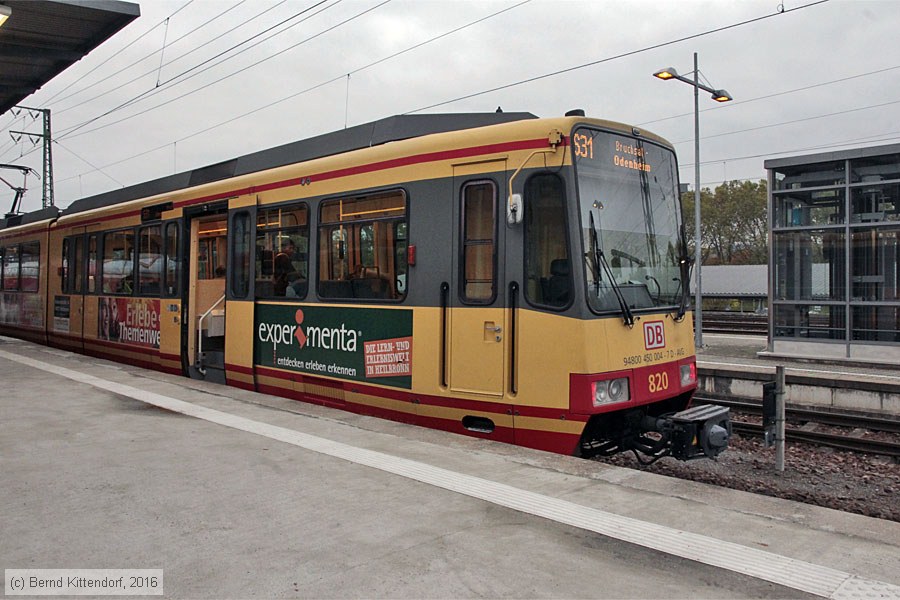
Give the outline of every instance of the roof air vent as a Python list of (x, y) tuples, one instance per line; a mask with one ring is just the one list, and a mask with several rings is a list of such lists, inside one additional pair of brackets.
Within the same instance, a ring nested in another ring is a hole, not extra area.
[(571, 117), (575, 116), (580, 117), (584, 117), (586, 112), (582, 109), (574, 109), (565, 113), (566, 118), (567, 117)]

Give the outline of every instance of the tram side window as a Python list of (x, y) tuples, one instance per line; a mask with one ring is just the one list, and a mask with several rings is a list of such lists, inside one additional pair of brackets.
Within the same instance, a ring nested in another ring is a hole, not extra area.
[(139, 235), (138, 271), (139, 281), (138, 295), (156, 296), (160, 295), (160, 281), (163, 263), (161, 229), (159, 224), (141, 228)]
[(24, 292), (37, 292), (39, 288), (40, 260), (40, 242), (35, 241), (21, 244), (20, 269), (20, 289)]
[(133, 272), (134, 258), (134, 233), (131, 229), (104, 233), (103, 244), (102, 287), (102, 293), (114, 294), (131, 295), (134, 289), (134, 276)]
[(60, 273), (61, 277), (61, 291), (64, 293), (70, 293), (70, 287), (69, 283), (70, 275), (69, 264), (72, 253), (71, 247), (72, 245), (72, 238), (66, 238), (63, 240), (62, 251), (62, 265)]
[(19, 272), (20, 268), (19, 253), (19, 249), (17, 245), (15, 246), (8, 246), (4, 249), (3, 256), (3, 291), (17, 291), (19, 288)]
[(96, 293), (99, 274), (97, 263), (98, 250), (97, 249), (98, 239), (97, 234), (90, 234), (88, 241), (88, 254), (87, 258), (88, 266), (88, 293)]
[(257, 219), (256, 246), (256, 273), (255, 294), (257, 298), (285, 297), (292, 298), (305, 298), (308, 292), (309, 254), (309, 210), (307, 204), (301, 204), (258, 211)]
[(178, 224), (173, 222), (166, 225), (165, 230), (165, 255), (164, 259), (165, 279), (165, 295), (169, 297), (177, 296), (178, 286), (179, 263), (178, 256)]
[(401, 191), (395, 190), (371, 195), (327, 201), (321, 204), (319, 233), (318, 294), (323, 298), (370, 300), (374, 299), (399, 300), (406, 296), (408, 267), (405, 258), (407, 243), (406, 195)]
[(525, 296), (533, 304), (554, 307), (563, 307), (569, 304), (572, 298), (572, 266), (568, 250), (564, 188), (560, 178), (552, 174), (540, 174), (529, 179), (525, 187)]
[(475, 182), (466, 184), (463, 189), (463, 223), (462, 300), (470, 303), (487, 304), (494, 301), (496, 278), (495, 271), (495, 243), (496, 229), (495, 224), (496, 188), (492, 182)]
[(250, 265), (251, 255), (250, 251), (251, 237), (251, 228), (249, 212), (243, 211), (234, 214), (232, 222), (232, 232), (233, 230), (231, 253), (232, 260), (231, 291), (234, 298), (243, 299), (249, 295), (250, 276)]
[(84, 264), (84, 238), (80, 236), (74, 239), (74, 255), (72, 261), (72, 284), (70, 287), (71, 291), (76, 294), (83, 294)]

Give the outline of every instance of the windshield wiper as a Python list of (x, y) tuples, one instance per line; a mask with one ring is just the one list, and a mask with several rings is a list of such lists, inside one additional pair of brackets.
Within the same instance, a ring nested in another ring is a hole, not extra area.
[(620, 288), (616, 281), (597, 238), (597, 232), (593, 216), (593, 211), (589, 212), (590, 234), (590, 242), (593, 250), (595, 284), (599, 290), (600, 279), (597, 270), (597, 265), (601, 266), (609, 279), (610, 285), (619, 304), (623, 315), (624, 324), (629, 327), (633, 327), (635, 323), (633, 313), (625, 300)]
[(680, 259), (681, 271), (681, 278), (679, 282), (682, 291), (680, 305), (675, 317), (675, 321), (680, 321), (685, 317), (689, 295), (689, 286), (685, 284), (685, 281), (690, 281), (690, 257), (684, 256)]

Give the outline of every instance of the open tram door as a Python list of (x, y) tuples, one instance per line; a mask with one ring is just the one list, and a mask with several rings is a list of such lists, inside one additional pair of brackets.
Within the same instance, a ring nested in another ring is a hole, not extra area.
[[(512, 403), (507, 394), (511, 347), (508, 335), (509, 312), (506, 291), (503, 286), (505, 257), (505, 230), (501, 203), (506, 196), (506, 159), (501, 159), (454, 165), (454, 215), (457, 251), (453, 253), (452, 281), (449, 292), (448, 345), (448, 385), (452, 393), (488, 403)], [(491, 432), (491, 439), (513, 442), (513, 408), (510, 404), (506, 420), (495, 413), (483, 415), (475, 413), (464, 417), (463, 426), (472, 431)]]
[(184, 229), (188, 244), (184, 299), (182, 336), (185, 352), (184, 359), (191, 377), (225, 383), (225, 371), (226, 279), (228, 262), (227, 241), (228, 225), (227, 202), (218, 202), (184, 210)]

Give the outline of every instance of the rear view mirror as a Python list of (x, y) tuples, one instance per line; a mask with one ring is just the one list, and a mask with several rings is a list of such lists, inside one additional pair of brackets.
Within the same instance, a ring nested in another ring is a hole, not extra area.
[(523, 200), (521, 194), (510, 194), (507, 206), (507, 221), (509, 225), (515, 225), (521, 222), (523, 217)]

